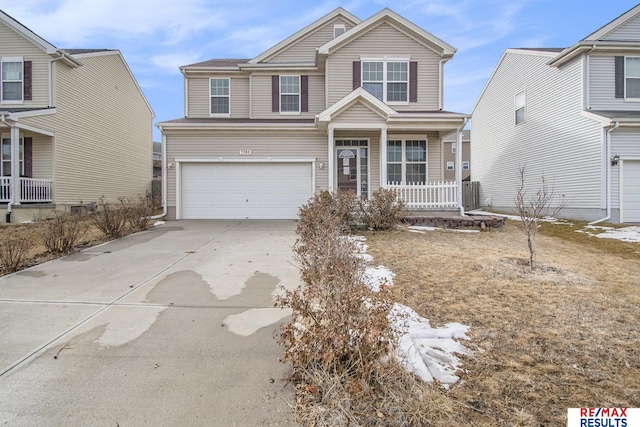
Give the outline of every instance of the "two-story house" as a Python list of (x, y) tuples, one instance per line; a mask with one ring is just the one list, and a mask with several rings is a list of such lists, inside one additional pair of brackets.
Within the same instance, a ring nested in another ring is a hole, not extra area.
[(152, 148), (153, 112), (119, 50), (95, 49), (60, 49), (54, 46), (0, 10), (0, 134), (2, 143), (0, 177), (0, 215), (15, 222), (46, 216), (46, 210), (96, 202), (102, 197), (114, 201), (119, 197), (145, 196), (152, 186)]
[(461, 196), (461, 176), (453, 183), (443, 183), (442, 138), (451, 134), (458, 135), (470, 116), (443, 110), (443, 66), (456, 53), (453, 47), (389, 9), (385, 9), (363, 21), (343, 9), (338, 8), (252, 59), (217, 59), (181, 67), (184, 76), (185, 98), (184, 118), (159, 123), (166, 151), (165, 162), (168, 217), (177, 219), (244, 218), (284, 219), (297, 217), (298, 208), (318, 190), (350, 190), (366, 198), (381, 187), (395, 188), (412, 208), (459, 209)]
[(540, 187), (540, 179), (543, 175), (555, 194), (555, 205), (566, 199), (563, 217), (593, 221), (640, 222), (640, 4), (567, 49), (510, 49), (506, 50), (481, 94), (472, 112), (471, 145), (472, 179), (480, 182), (481, 204), (505, 211), (513, 209), (516, 191), (518, 167), (525, 166), (530, 192)]

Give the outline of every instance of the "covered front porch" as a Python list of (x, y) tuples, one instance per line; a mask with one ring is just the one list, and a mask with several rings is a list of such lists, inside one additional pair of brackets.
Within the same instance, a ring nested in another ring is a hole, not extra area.
[(16, 120), (16, 112), (7, 115), (0, 113), (0, 126), (1, 146), (0, 159), (1, 163), (0, 172), (0, 203), (7, 203), (8, 208), (26, 203), (33, 204), (53, 203), (54, 199), (54, 186), (52, 176), (53, 141), (54, 133), (25, 124)]
[(462, 130), (468, 119), (467, 115), (440, 111), (428, 112), (397, 112), (362, 89), (357, 90), (318, 116), (318, 124), (326, 126), (328, 149), (328, 190), (351, 190), (363, 197), (369, 197), (381, 187), (395, 190), (399, 199), (404, 201), (410, 210), (459, 210), (463, 214), (462, 191), (462, 150), (457, 150), (455, 162), (456, 180), (444, 180), (443, 161), (443, 138), (454, 133), (460, 147), (462, 144)]

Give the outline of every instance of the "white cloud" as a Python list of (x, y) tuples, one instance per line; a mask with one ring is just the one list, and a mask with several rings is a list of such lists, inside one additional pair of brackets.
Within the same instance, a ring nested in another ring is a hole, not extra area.
[(180, 74), (179, 67), (182, 66), (192, 64), (201, 61), (201, 56), (195, 52), (184, 52), (182, 53), (170, 53), (155, 55), (150, 58), (150, 62), (154, 65), (156, 69), (160, 69), (169, 74)]

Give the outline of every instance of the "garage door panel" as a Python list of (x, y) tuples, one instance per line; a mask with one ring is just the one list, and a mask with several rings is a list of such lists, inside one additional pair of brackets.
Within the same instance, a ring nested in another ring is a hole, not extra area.
[(622, 209), (624, 222), (640, 222), (640, 161), (624, 161), (623, 166), (622, 195)]
[(310, 198), (313, 193), (311, 163), (189, 163), (182, 166), (181, 199), (182, 217), (186, 219), (292, 219), (297, 217), (298, 208)]

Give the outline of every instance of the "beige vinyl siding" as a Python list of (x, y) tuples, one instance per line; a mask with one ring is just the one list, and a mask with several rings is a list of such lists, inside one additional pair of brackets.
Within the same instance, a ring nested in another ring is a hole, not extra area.
[[(206, 118), (211, 117), (210, 112), (210, 78), (226, 78), (230, 76), (209, 76), (205, 77), (189, 77), (187, 85), (188, 89), (188, 118)], [(249, 78), (244, 76), (242, 77), (230, 77), (230, 117), (235, 118), (249, 118)]]
[(31, 136), (33, 140), (33, 144), (32, 149), (33, 153), (32, 176), (33, 178), (44, 179), (52, 179), (53, 175), (53, 141), (52, 137), (36, 134), (30, 134), (26, 136)]
[(29, 118), (21, 121), (56, 133), (53, 142), (54, 188), (55, 202), (59, 204), (71, 204), (96, 201), (103, 195), (111, 201), (121, 196), (133, 197), (139, 194), (144, 196), (149, 188), (152, 175), (152, 114), (118, 53), (98, 56), (82, 57), (83, 66), (74, 70), (56, 61), (56, 103), (57, 111), (55, 115)]
[[(618, 155), (622, 158), (640, 159), (640, 128), (630, 129), (617, 129), (611, 133), (611, 152)], [(612, 166), (612, 209), (620, 209), (620, 187), (620, 166)]]
[(6, 104), (0, 103), (0, 107), (7, 108), (28, 108), (47, 107), (49, 100), (49, 83), (48, 70), (50, 57), (38, 47), (2, 23), (0, 23), (0, 56), (22, 56), (24, 61), (32, 61), (32, 100), (23, 102), (22, 104)]
[(635, 17), (621, 27), (615, 30), (606, 36), (602, 38), (602, 40), (617, 41), (623, 40), (626, 41), (640, 41), (640, 17)]
[[(282, 131), (278, 130), (259, 130), (253, 131), (245, 129), (236, 131), (219, 131), (215, 132), (195, 130), (165, 130), (167, 145), (167, 162), (174, 162), (178, 159), (196, 159), (209, 160), (222, 158), (227, 159), (235, 159), (252, 162), (261, 160), (268, 161), (272, 159), (316, 159), (317, 163), (322, 163), (326, 166), (322, 169), (316, 168), (316, 190), (327, 189), (327, 137), (320, 132), (305, 130)], [(176, 183), (175, 168), (167, 170), (167, 179), (168, 206), (176, 207)], [(251, 150), (251, 156), (239, 156), (239, 150)]]
[[(454, 162), (455, 167), (462, 167), (455, 164), (456, 160), (456, 154), (452, 152), (452, 146), (453, 142), (443, 142), (442, 163), (442, 168), (443, 180), (448, 181), (455, 181), (455, 170), (447, 170), (446, 166), (448, 162)], [(470, 143), (467, 141), (463, 141), (463, 146), (462, 161), (470, 161)], [(470, 170), (462, 170), (462, 177), (463, 179), (467, 178), (470, 174)]]
[[(481, 181), (481, 205), (507, 209), (512, 209), (519, 165), (526, 165), (530, 190), (539, 187), (541, 175), (554, 185), (556, 194), (564, 196), (572, 209), (601, 209), (603, 205), (602, 184), (604, 177), (604, 166), (602, 162), (602, 131), (599, 124), (582, 116), (582, 62), (579, 58), (559, 68), (546, 66), (549, 56), (511, 52), (507, 52), (479, 100), (473, 112), (471, 132), (471, 175), (473, 181)], [(525, 123), (515, 126), (514, 96), (522, 90), (526, 90)]]
[(353, 90), (352, 78), (354, 61), (360, 61), (362, 57), (377, 58), (387, 56), (391, 58), (408, 58), (412, 61), (418, 62), (418, 102), (392, 106), (398, 111), (425, 110), (437, 110), (439, 105), (439, 55), (399, 31), (387, 23), (382, 23), (358, 38), (352, 41), (329, 56), (327, 70), (328, 90), (328, 101), (331, 106)]
[(315, 62), (316, 58), (316, 49), (334, 38), (333, 31), (334, 24), (344, 24), (347, 31), (352, 28), (351, 24), (341, 18), (337, 18), (316, 30), (287, 48), (287, 49), (265, 60), (264, 62), (275, 63), (308, 62)]
[(351, 123), (355, 124), (362, 123), (386, 123), (385, 119), (370, 109), (360, 103), (356, 103), (338, 115), (333, 118), (332, 123)]
[[(314, 118), (316, 114), (320, 113), (324, 110), (325, 84), (323, 75), (314, 74), (301, 74), (297, 72), (282, 72), (274, 71), (273, 73), (265, 74), (253, 73), (251, 80), (251, 97), (252, 101), (251, 110), (251, 118)], [(280, 74), (297, 75), (309, 75), (309, 112), (297, 114), (281, 114), (278, 112), (272, 112), (272, 75), (282, 75)]]
[[(590, 75), (589, 79), (590, 83), (589, 94), (589, 108), (593, 110), (617, 110), (640, 111), (640, 102), (627, 101), (622, 98), (615, 98), (615, 55), (607, 56), (592, 55), (589, 60)], [(627, 53), (637, 57), (638, 53)], [(625, 54), (620, 52), (619, 57)]]

